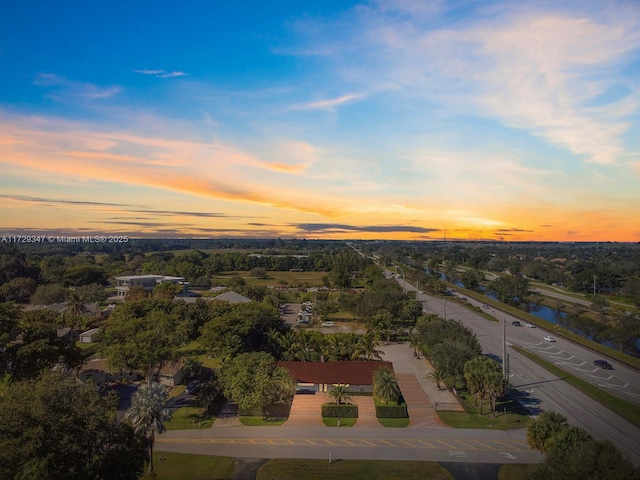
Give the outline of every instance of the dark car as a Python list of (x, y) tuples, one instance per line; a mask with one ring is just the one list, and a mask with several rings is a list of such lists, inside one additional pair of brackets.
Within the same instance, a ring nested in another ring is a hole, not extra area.
[(200, 388), (200, 381), (196, 380), (194, 380), (187, 385), (186, 392), (187, 394), (192, 395), (196, 394)]
[(521, 323), (518, 321), (512, 321), (512, 325), (515, 326), (521, 326)]
[(594, 365), (597, 367), (604, 369), (611, 369), (613, 368), (609, 362), (599, 359), (601, 360), (594, 360)]

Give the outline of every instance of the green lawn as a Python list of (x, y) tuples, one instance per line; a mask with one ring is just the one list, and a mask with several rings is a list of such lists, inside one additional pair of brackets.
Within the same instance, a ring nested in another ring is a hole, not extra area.
[(410, 418), (378, 418), (379, 423), (386, 427), (395, 428), (403, 428), (408, 427), (410, 422)]
[(498, 429), (505, 430), (515, 428), (527, 427), (531, 420), (526, 409), (513, 400), (498, 401), (496, 407), (496, 416), (493, 417), (487, 401), (483, 406), (483, 414), (479, 415), (479, 407), (474, 406), (473, 397), (464, 391), (459, 395), (461, 402), (465, 408), (466, 412), (447, 412), (441, 411), (437, 413), (444, 423), (452, 427), (458, 428)]
[(178, 385), (169, 389), (169, 395), (168, 399), (170, 399), (177, 396), (181, 394), (185, 391), (186, 387), (185, 385)]
[(241, 423), (246, 426), (280, 426), (288, 419), (284, 418), (272, 418), (266, 419), (261, 416), (240, 416), (239, 418)]
[(335, 461), (338, 454), (337, 450), (334, 454), (334, 462), (330, 463), (326, 460), (277, 459), (271, 460), (261, 467), (257, 475), (257, 480), (336, 480), (340, 479), (355, 480), (359, 479), (376, 480), (452, 480), (453, 476), (443, 467), (435, 462), (405, 461), (351, 460)]
[(640, 410), (637, 405), (619, 398), (567, 372), (537, 356), (528, 351), (514, 345), (513, 348), (540, 365), (549, 371), (613, 411), (637, 426), (640, 426)]
[[(264, 279), (256, 278), (250, 276), (249, 272), (245, 271), (236, 271), (234, 272), (227, 272), (215, 276), (213, 281), (225, 284), (230, 279), (235, 276), (242, 277), (248, 285), (279, 286), (296, 286), (300, 285), (319, 286), (323, 286), (323, 279), (329, 272), (320, 272), (310, 271), (300, 272), (278, 271), (267, 271), (268, 277)], [(286, 281), (286, 284), (281, 283)]]
[(180, 348), (179, 350), (182, 355), (189, 357), (194, 357), (203, 364), (203, 366), (211, 369), (216, 370), (220, 368), (222, 361), (220, 358), (213, 358), (209, 356), (207, 350), (198, 342), (194, 340), (188, 344)]
[(505, 464), (500, 468), (499, 473), (498, 480), (527, 480), (534, 471), (538, 468), (538, 464)]
[(173, 453), (165, 452), (154, 452), (154, 467), (157, 475), (154, 477), (146, 473), (140, 479), (171, 480), (229, 480), (233, 479), (234, 474), (237, 462), (236, 458)]
[(164, 423), (167, 430), (182, 430), (189, 429), (210, 428), (215, 420), (214, 416), (203, 414), (203, 409), (200, 407), (192, 407), (187, 406), (179, 408), (173, 415), (171, 419)]
[[(355, 425), (357, 421), (357, 418), (340, 418), (340, 427), (351, 427)], [(325, 426), (332, 427), (338, 427), (337, 423), (338, 419), (329, 417), (322, 417)]]

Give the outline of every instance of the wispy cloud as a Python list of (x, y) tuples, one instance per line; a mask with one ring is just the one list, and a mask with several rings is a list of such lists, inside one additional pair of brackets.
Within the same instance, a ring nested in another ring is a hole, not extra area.
[[(633, 91), (638, 84), (623, 71), (640, 55), (640, 10), (624, 2), (582, 2), (571, 11), (559, 3), (520, 2), (516, 5), (496, 2), (486, 7), (478, 6), (465, 18), (454, 22), (444, 16), (452, 6), (442, 2), (433, 8), (422, 8), (418, 1), (401, 2), (379, 1), (350, 10), (338, 21), (330, 17), (324, 26), (317, 18), (307, 37), (309, 50), (330, 40), (335, 47), (328, 64), (336, 84), (355, 85), (367, 91), (387, 91), (399, 96), (424, 99), (449, 111), (451, 115), (462, 114), (495, 119), (507, 127), (520, 129), (591, 162), (609, 164), (625, 160), (630, 155), (624, 148), (622, 136), (629, 128), (628, 115), (638, 115), (640, 104), (630, 96), (593, 108), (589, 102), (615, 87)], [(317, 108), (332, 107), (332, 99), (308, 104)]]
[(132, 71), (136, 73), (147, 75), (151, 75), (160, 78), (172, 78), (179, 77), (188, 76), (188, 74), (184, 72), (180, 71), (168, 71), (157, 69), (137, 69)]
[(49, 97), (60, 99), (74, 97), (88, 99), (106, 99), (118, 94), (122, 91), (122, 87), (115, 85), (102, 87), (92, 83), (73, 81), (59, 75), (50, 73), (39, 73), (34, 80), (34, 85), (52, 89), (53, 93)]
[(356, 101), (365, 97), (365, 94), (346, 94), (341, 96), (324, 100), (319, 100), (301, 104), (294, 105), (292, 108), (296, 110), (311, 110), (315, 109), (324, 110), (335, 110), (339, 106)]
[(404, 225), (383, 225), (361, 226), (344, 224), (322, 223), (302, 223), (291, 225), (301, 230), (307, 232), (330, 232), (334, 233), (339, 232), (358, 232), (381, 233), (401, 232), (420, 233), (427, 233), (439, 231), (439, 229), (421, 227)]

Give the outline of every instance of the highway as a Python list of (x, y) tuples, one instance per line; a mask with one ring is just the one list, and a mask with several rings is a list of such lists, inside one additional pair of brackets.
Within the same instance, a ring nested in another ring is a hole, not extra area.
[[(596, 438), (608, 440), (636, 463), (640, 465), (640, 429), (571, 386), (513, 349), (508, 348), (511, 386), (536, 399), (540, 409), (557, 411), (566, 415), (571, 424), (584, 428)], [(543, 337), (554, 333), (538, 328), (517, 327), (510, 324), (517, 319), (503, 312), (489, 309), (487, 311), (506, 323), (507, 344), (521, 346), (568, 371), (625, 399), (640, 405), (640, 372), (609, 359), (615, 370), (609, 371), (593, 367), (593, 359), (604, 357), (582, 346), (558, 337), (554, 343), (544, 342)], [(502, 324), (490, 321), (458, 303), (418, 293), (418, 298), (423, 304), (425, 312), (443, 316), (446, 308), (446, 317), (458, 320), (476, 332), (484, 352), (497, 358), (502, 359)], [(404, 289), (416, 290), (410, 284), (404, 283)], [(477, 306), (482, 305), (472, 300)]]

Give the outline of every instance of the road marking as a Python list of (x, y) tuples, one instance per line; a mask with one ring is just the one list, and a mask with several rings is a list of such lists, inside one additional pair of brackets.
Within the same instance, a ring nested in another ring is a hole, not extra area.
[(509, 453), (505, 452), (498, 452), (503, 455), (507, 458), (513, 460), (517, 458), (517, 457)]
[(344, 442), (351, 446), (360, 446), (356, 443), (354, 443), (348, 440), (344, 439), (343, 438), (343, 442)]
[(398, 440), (398, 441), (412, 448), (419, 448), (416, 445), (405, 440), (399, 439)]
[(436, 449), (438, 447), (436, 447), (428, 442), (427, 442), (423, 440), (419, 440), (417, 441), (425, 445), (430, 448)]
[(465, 457), (467, 456), (465, 451), (462, 451), (450, 450), (449, 453), (450, 456), (455, 457)]
[(397, 446), (385, 440), (380, 439), (380, 441), (388, 445), (388, 446), (395, 447)]
[(451, 445), (446, 442), (442, 440), (435, 440), (438, 442), (444, 445), (448, 448), (453, 449), (455, 449), (455, 446), (453, 445)]
[(360, 441), (370, 446), (377, 446), (377, 444), (368, 440), (362, 439)]
[(470, 445), (464, 441), (462, 440), (457, 440), (457, 443), (461, 444), (469, 449), (476, 450), (478, 450), (478, 448), (472, 445)]

